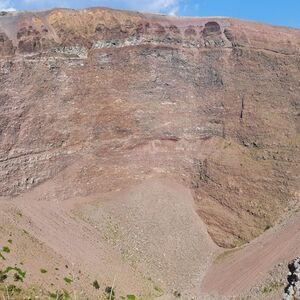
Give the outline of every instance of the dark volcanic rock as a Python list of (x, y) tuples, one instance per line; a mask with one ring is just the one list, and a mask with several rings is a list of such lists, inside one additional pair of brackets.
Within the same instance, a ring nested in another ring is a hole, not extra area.
[(300, 258), (297, 258), (289, 263), (288, 267), (289, 271), (288, 278), (288, 284), (285, 289), (284, 293), (283, 300), (299, 300), (300, 298)]

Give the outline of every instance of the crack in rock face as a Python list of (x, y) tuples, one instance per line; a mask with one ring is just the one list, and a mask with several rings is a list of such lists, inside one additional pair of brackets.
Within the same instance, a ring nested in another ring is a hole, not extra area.
[(288, 284), (285, 289), (284, 293), (283, 300), (300, 300), (300, 257), (299, 257), (289, 263), (288, 266), (289, 271), (287, 279), (288, 279)]

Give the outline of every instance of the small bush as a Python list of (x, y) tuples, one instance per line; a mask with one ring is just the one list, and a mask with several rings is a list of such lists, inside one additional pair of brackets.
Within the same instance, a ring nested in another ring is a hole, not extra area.
[(6, 253), (10, 253), (10, 248), (6, 246), (5, 245), (2, 249), (2, 251)]
[(17, 273), (15, 273), (14, 276), (14, 281), (19, 282), (23, 282), (23, 278)]
[(73, 281), (73, 280), (67, 277), (65, 277), (64, 280), (67, 284), (71, 284)]
[(269, 285), (262, 288), (261, 289), (261, 293), (266, 294), (267, 294), (282, 288), (284, 285), (284, 283), (280, 282), (273, 282), (269, 284)]
[(61, 300), (70, 300), (71, 298), (69, 292), (65, 290), (61, 291), (57, 291), (53, 293), (48, 293), (48, 295), (50, 299)]
[(26, 275), (26, 272), (22, 271), (20, 268), (16, 267), (12, 268), (13, 267), (8, 267), (7, 270), (7, 272), (14, 271), (16, 271), (15, 275), (14, 273), (14, 278), (16, 278), (15, 282), (16, 281), (20, 281), (23, 282), (24, 279)]
[(108, 286), (108, 287), (105, 288), (105, 292), (107, 297), (107, 299), (112, 300), (116, 299), (115, 298), (115, 291), (113, 287)]
[(181, 293), (177, 291), (176, 292), (175, 290), (174, 295), (176, 298), (180, 298), (181, 297)]
[(42, 268), (41, 270), (40, 268), (40, 272), (43, 274), (46, 274), (48, 271), (47, 270)]
[(11, 272), (11, 271), (15, 271), (13, 278), (14, 278), (14, 281), (19, 282), (23, 282), (26, 274), (26, 272), (22, 271), (20, 268), (16, 267), (8, 267), (4, 270), (0, 270), (0, 282), (4, 282), (5, 279), (7, 279), (7, 274)]
[(154, 286), (154, 289), (157, 293), (162, 294), (163, 294), (163, 290), (159, 287), (158, 286)]
[(1, 270), (0, 271), (0, 283), (3, 283), (7, 278), (7, 274)]
[(48, 295), (50, 299), (59, 299), (60, 294), (57, 293), (59, 292), (51, 293), (53, 292), (49, 292)]
[(15, 285), (10, 285), (7, 287), (7, 291), (11, 297), (12, 296), (15, 294), (19, 294), (21, 291), (21, 289), (16, 287)]
[(99, 288), (100, 290), (100, 286), (97, 280), (95, 280), (92, 285), (93, 285), (94, 288), (98, 290)]

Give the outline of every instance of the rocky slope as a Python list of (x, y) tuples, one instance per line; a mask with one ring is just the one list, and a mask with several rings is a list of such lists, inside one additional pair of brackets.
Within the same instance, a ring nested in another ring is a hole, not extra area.
[[(140, 206), (155, 215), (155, 209), (162, 210), (160, 218), (176, 222), (172, 201), (156, 206), (156, 199), (171, 192), (166, 184), (149, 182), (149, 177), (160, 181), (166, 179), (183, 188), (191, 189), (194, 211), (187, 207), (183, 218), (193, 218), (193, 211), (198, 212), (198, 223), (184, 224), (182, 235), (194, 234), (204, 242), (196, 247), (197, 239), (188, 241), (193, 249), (200, 249), (199, 263), (206, 266), (200, 257), (209, 256), (218, 247), (236, 247), (248, 242), (282, 220), (286, 212), (299, 208), (300, 121), (300, 31), (222, 18), (181, 18), (98, 9), (90, 9), (78, 11), (61, 9), (36, 13), (9, 13), (0, 15), (0, 191), (3, 201), (8, 200), (16, 206), (25, 201), (29, 207), (31, 199), (25, 195), (38, 188), (41, 206), (48, 203), (77, 203), (75, 199), (84, 199), (78, 207), (67, 205), (77, 218), (95, 227), (101, 226), (102, 214), (113, 215), (123, 229), (122, 233), (133, 233), (129, 240), (112, 245), (116, 251), (128, 249), (140, 231), (131, 227), (150, 229), (141, 220), (152, 220), (136, 207)], [(152, 274), (158, 277), (166, 269), (174, 273), (177, 269), (170, 267), (175, 259), (182, 259), (179, 248), (177, 254), (164, 266), (155, 266)], [(124, 195), (124, 210), (135, 219), (135, 213), (142, 218), (128, 225), (125, 216), (117, 211), (123, 200), (113, 194), (121, 191)], [(157, 221), (159, 239), (152, 242), (164, 241), (173, 228)], [(166, 253), (158, 251), (155, 261), (161, 261), (170, 251), (173, 241), (165, 246)], [(162, 283), (173, 288), (183, 279), (176, 277), (174, 286), (165, 278), (161, 278)], [(196, 251), (186, 254), (194, 258), (191, 267), (197, 259)], [(53, 227), (40, 224), (46, 234)], [(139, 260), (150, 254), (135, 252)], [(27, 214), (34, 219), (37, 215), (29, 209)], [(145, 268), (155, 264), (150, 258)], [(188, 191), (181, 198), (189, 199)], [(148, 246), (142, 241), (143, 250)], [(101, 205), (107, 205), (107, 212)], [(136, 199), (135, 192), (141, 197)], [(175, 194), (169, 199), (176, 199)]]

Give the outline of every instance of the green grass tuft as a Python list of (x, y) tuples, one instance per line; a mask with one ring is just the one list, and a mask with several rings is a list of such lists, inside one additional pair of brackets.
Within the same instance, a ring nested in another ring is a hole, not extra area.
[(45, 269), (41, 268), (40, 271), (42, 274), (46, 274), (48, 271)]
[(5, 245), (2, 249), (2, 251), (6, 253), (10, 253), (10, 248), (6, 246)]
[(74, 281), (73, 280), (67, 277), (64, 277), (64, 281), (68, 284), (70, 284)]

